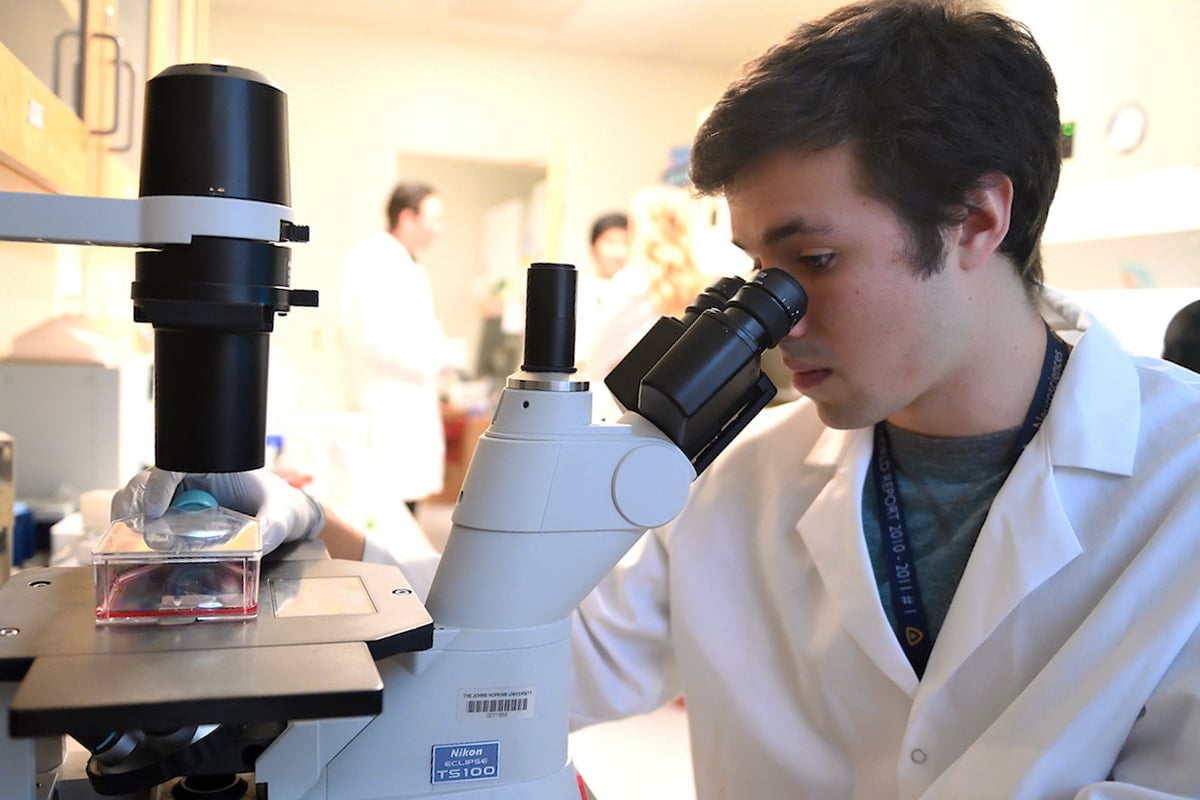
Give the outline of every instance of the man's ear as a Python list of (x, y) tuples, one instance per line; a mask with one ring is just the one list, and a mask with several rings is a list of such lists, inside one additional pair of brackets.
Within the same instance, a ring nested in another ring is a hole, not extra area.
[(999, 247), (1009, 230), (1012, 200), (1014, 191), (1011, 180), (1003, 173), (990, 173), (981, 177), (979, 187), (970, 190), (967, 195), (966, 217), (958, 227), (959, 235), (957, 246), (960, 255), (959, 262), (966, 268), (973, 268), (986, 262)]

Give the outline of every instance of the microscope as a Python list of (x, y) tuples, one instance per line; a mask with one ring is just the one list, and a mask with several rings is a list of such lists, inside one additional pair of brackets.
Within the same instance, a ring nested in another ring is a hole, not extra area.
[[(0, 738), (0, 800), (110, 796), (294, 800), (441, 797), (480, 800), (573, 800), (587, 795), (567, 752), (571, 612), (646, 530), (673, 520), (687, 500), (690, 484), (775, 394), (759, 357), (785, 336), (807, 309), (803, 289), (779, 269), (716, 282), (679, 319), (663, 317), (608, 377), (607, 384), (626, 412), (614, 423), (593, 423), (590, 383), (574, 366), (576, 272), (570, 264), (536, 263), (529, 267), (523, 360), (501, 394), (491, 423), (476, 447), (452, 516), (452, 531), (424, 606), (398, 568), (332, 560), (323, 552), (277, 552), (264, 559), (256, 619), (128, 627), (95, 625), (90, 569), (27, 569), (0, 589), (0, 701), (8, 726)], [(279, 162), (279, 130), (263, 136), (247, 118), (282, 103), (264, 78), (244, 70), (196, 65), (171, 69), (149, 82), (145, 142), (141, 203), (158, 196), (145, 190), (178, 181), (203, 190), (157, 216), (143, 204), (143, 223), (200, 209), (222, 219), (188, 235), (121, 235), (156, 248), (138, 256), (134, 318), (155, 324), (156, 379), (182, 383), (156, 395), (157, 459), (176, 471), (233, 471), (261, 467), (264, 438), (257, 386), (265, 393), (266, 343), (272, 315), (316, 299), (287, 288), (286, 257), (276, 243), (303, 238), (286, 211), (286, 151)], [(205, 171), (238, 177), (262, 156), (273, 179), (215, 197)], [(216, 120), (198, 133), (195, 120), (152, 131), (150, 118), (160, 107)], [(207, 135), (223, 141), (220, 157), (191, 158)], [(253, 216), (247, 203), (265, 219), (252, 231), (232, 228)], [(25, 218), (36, 240), (63, 241)], [(87, 748), (63, 759), (64, 735)], [(114, 244), (97, 223), (88, 240)], [(0, 223), (0, 239), (22, 224)]]

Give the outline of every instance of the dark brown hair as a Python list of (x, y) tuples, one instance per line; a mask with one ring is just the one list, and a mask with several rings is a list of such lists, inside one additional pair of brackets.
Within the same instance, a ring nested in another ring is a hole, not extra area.
[(691, 179), (700, 194), (722, 194), (743, 169), (780, 150), (816, 151), (844, 144), (854, 147), (866, 191), (893, 208), (907, 226), (917, 272), (931, 275), (944, 264), (944, 229), (965, 219), (969, 194), (990, 173), (1004, 173), (1014, 184), (1010, 229), (998, 250), (1010, 258), (1030, 294), (1043, 282), (1039, 243), (1060, 174), (1060, 124), (1054, 75), (1039, 47), (1026, 27), (1000, 14), (959, 9), (950, 4), (915, 0), (885, 0), (846, 6), (819, 20), (800, 24), (786, 39), (746, 65), (742, 76), (729, 86), (697, 133), (691, 155)]
[(427, 183), (416, 181), (406, 181), (398, 184), (393, 189), (386, 208), (388, 230), (394, 229), (397, 224), (401, 212), (407, 209), (419, 213), (421, 202), (428, 196), (435, 193), (435, 189)]

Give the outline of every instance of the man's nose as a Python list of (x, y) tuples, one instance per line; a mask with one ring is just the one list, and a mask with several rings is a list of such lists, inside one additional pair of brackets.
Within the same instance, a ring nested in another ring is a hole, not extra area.
[(808, 319), (807, 315), (805, 315), (793, 326), (785, 336), (785, 340), (790, 339), (799, 339), (807, 333)]

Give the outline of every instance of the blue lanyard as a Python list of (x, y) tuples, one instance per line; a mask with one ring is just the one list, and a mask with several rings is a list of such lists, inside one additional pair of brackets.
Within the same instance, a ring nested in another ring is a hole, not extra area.
[[(921, 595), (891, 454), (890, 442), (884, 422), (875, 425), (873, 475), (875, 480), (881, 541), (890, 581), (893, 613), (901, 646), (919, 678), (923, 676), (933, 644)], [(1015, 465), (1017, 459), (1042, 425), (1069, 355), (1069, 347), (1047, 326), (1047, 345), (1038, 385), (1021, 429), (1011, 463)]]

